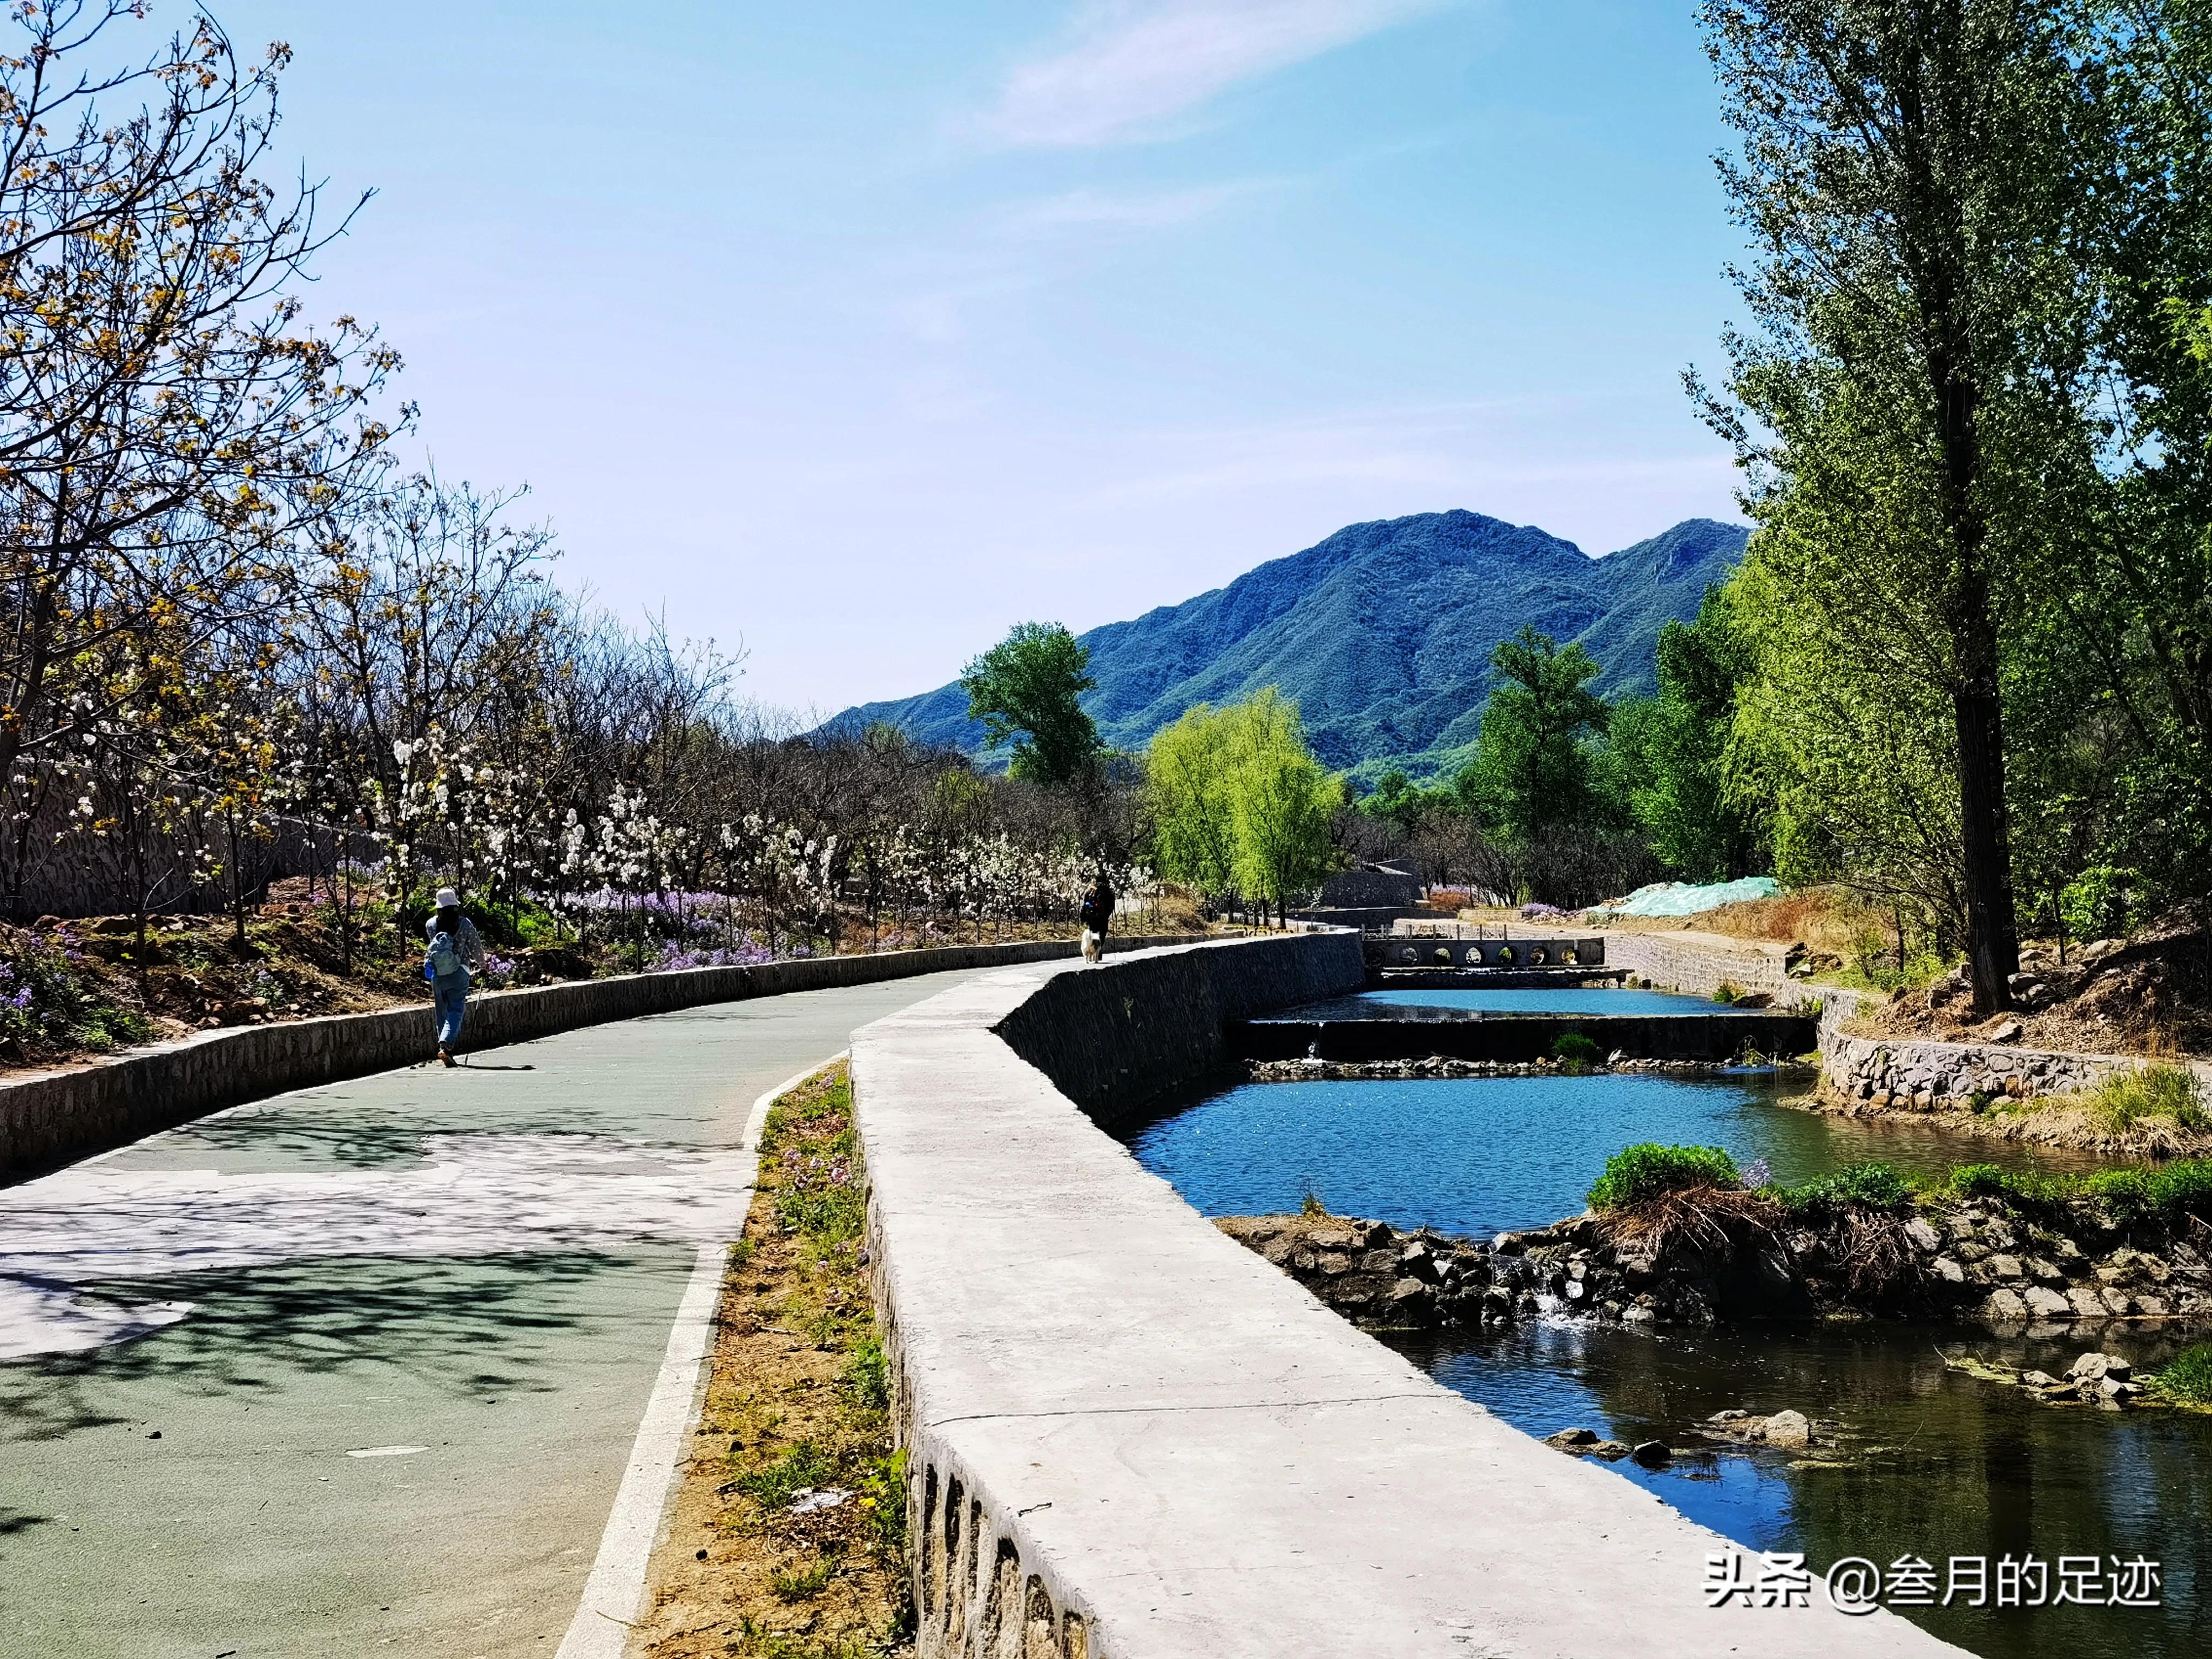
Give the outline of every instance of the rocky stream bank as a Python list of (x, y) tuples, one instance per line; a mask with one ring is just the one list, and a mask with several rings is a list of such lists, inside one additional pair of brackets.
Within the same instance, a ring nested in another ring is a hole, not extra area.
[(1999, 1330), (2093, 1334), (2113, 1321), (2212, 1321), (2212, 1230), (2187, 1217), (2176, 1227), (2154, 1218), (2119, 1224), (2090, 1202), (2073, 1202), (2031, 1216), (1999, 1200), (1956, 1199), (1888, 1209), (1852, 1205), (1795, 1216), (1753, 1194), (1682, 1194), (1658, 1217), (1581, 1215), (1541, 1228), (1478, 1240), (1330, 1215), (1231, 1216), (1216, 1224), (1359, 1323), (1389, 1328), (1478, 1327), (1554, 1316), (1646, 1328), (1765, 1319), (1897, 1316), (1975, 1322)]

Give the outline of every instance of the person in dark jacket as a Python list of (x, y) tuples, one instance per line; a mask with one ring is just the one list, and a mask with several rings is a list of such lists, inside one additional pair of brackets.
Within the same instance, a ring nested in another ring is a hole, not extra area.
[(437, 910), (425, 927), (428, 942), (424, 973), (432, 984), (437, 1029), (437, 1059), (442, 1066), (453, 1067), (463, 1024), (471, 972), (482, 970), (486, 957), (478, 931), (463, 911), (459, 892), (447, 887), (436, 894)]
[(1083, 899), (1079, 915), (1083, 927), (1082, 953), (1086, 961), (1095, 964), (1103, 959), (1106, 937), (1115, 912), (1116, 897), (1103, 866), (1099, 867), (1093, 885)]

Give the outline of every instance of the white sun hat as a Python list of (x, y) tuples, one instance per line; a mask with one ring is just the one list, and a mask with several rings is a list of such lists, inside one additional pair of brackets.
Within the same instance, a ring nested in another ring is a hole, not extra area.
[(435, 897), (436, 906), (441, 908), (459, 908), (461, 903), (460, 896), (454, 889), (448, 887), (439, 889)]

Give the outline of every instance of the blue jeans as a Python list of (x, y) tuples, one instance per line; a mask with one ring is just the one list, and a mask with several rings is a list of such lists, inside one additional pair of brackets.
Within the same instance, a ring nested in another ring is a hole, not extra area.
[(432, 980), (439, 1048), (449, 1051), (457, 1046), (462, 1030), (470, 981), (465, 972), (449, 976), (437, 976)]

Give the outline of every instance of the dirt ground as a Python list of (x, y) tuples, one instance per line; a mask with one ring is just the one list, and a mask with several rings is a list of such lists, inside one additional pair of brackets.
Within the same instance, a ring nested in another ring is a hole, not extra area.
[(650, 1579), (650, 1610), (630, 1648), (647, 1659), (734, 1656), (761, 1659), (848, 1659), (912, 1653), (905, 1547), (903, 1473), (891, 1445), (883, 1362), (867, 1289), (860, 1231), (860, 1174), (849, 1124), (849, 1088), (841, 1065), (782, 1097), (764, 1138), (760, 1184), (723, 1288), (705, 1406)]

